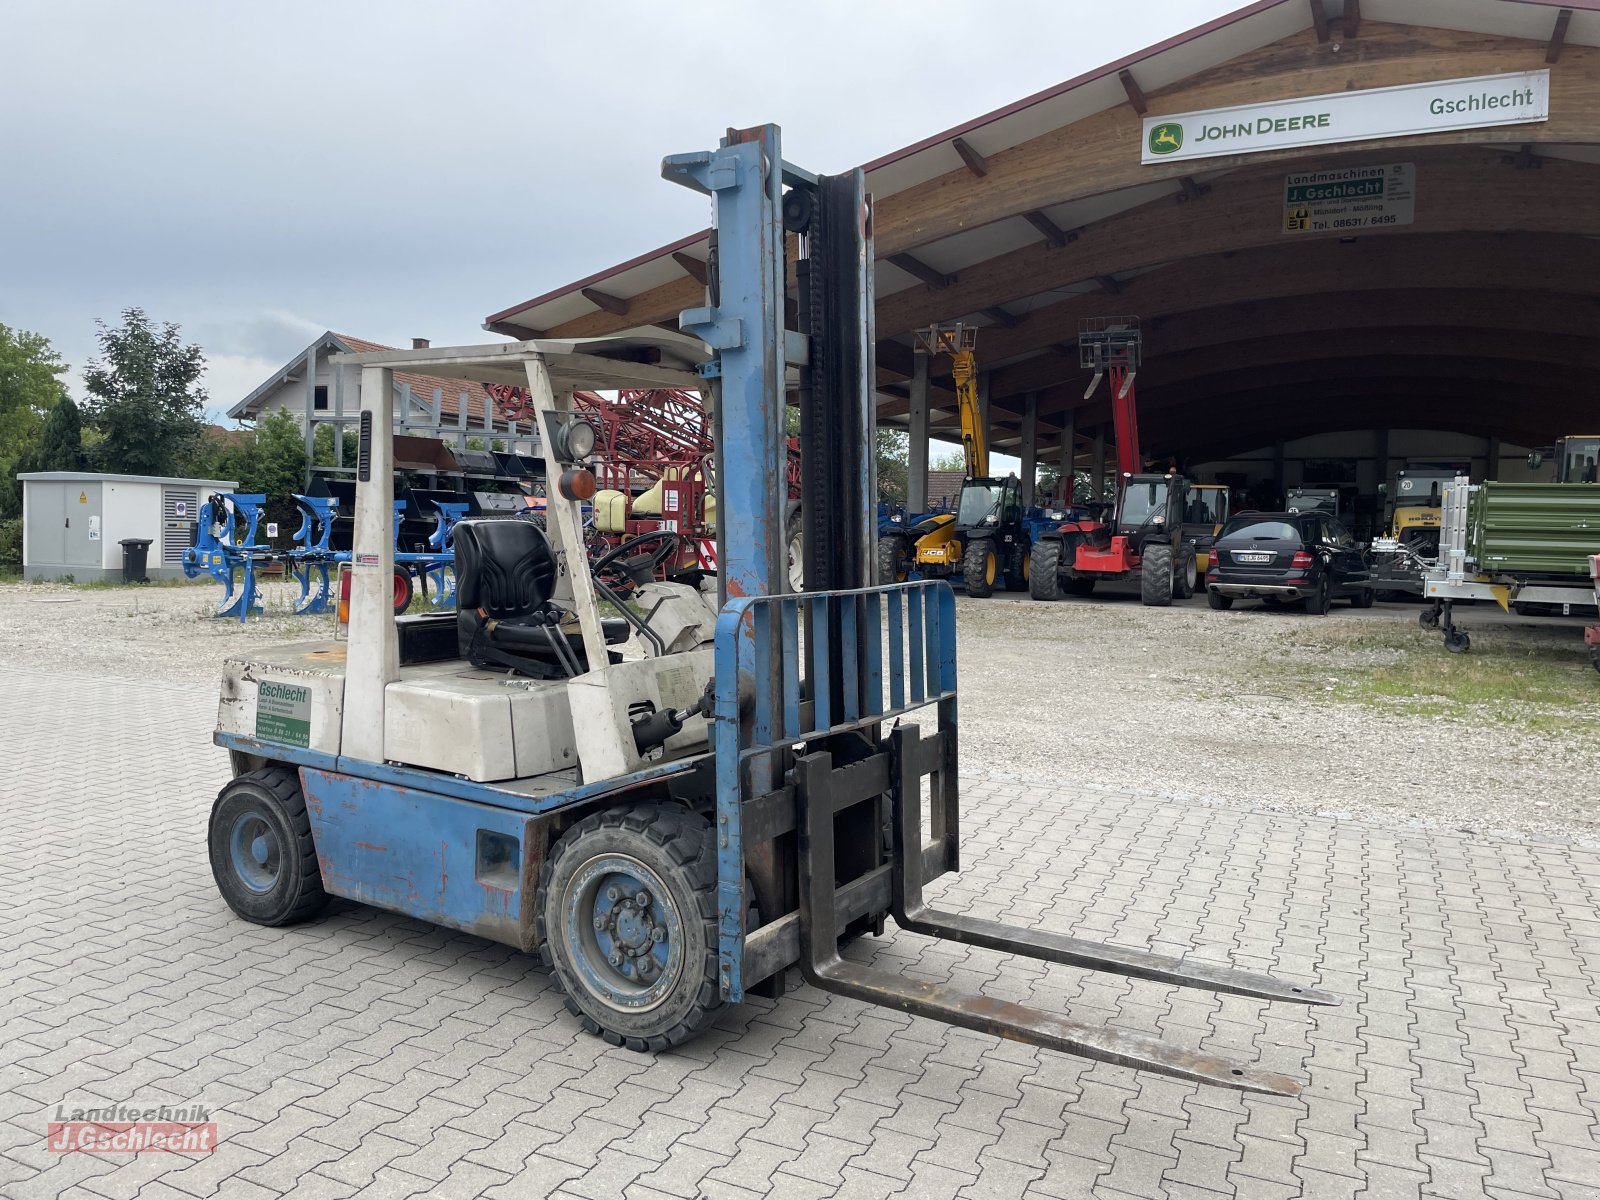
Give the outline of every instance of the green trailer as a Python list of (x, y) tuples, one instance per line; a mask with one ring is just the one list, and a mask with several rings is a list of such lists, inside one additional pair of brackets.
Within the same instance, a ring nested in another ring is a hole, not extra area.
[(1452, 623), (1453, 604), (1460, 600), (1490, 599), (1508, 611), (1513, 604), (1554, 605), (1567, 612), (1596, 603), (1592, 559), (1600, 550), (1600, 485), (1577, 483), (1487, 483), (1475, 486), (1463, 476), (1444, 489), (1439, 560), (1424, 576), (1424, 596), (1433, 603), (1418, 619), (1424, 628), (1443, 630), (1446, 648), (1459, 653), (1469, 649), (1470, 637)]

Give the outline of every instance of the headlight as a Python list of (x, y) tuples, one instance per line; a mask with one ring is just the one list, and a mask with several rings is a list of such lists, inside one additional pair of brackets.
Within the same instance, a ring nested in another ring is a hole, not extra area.
[(1060, 521), (1064, 520), (1066, 515), (1063, 510), (1048, 510), (1046, 513), (1046, 519), (1054, 521)]
[(985, 525), (996, 525), (998, 522), (998, 518), (997, 514), (989, 514), (984, 520)]
[(897, 524), (903, 523), (905, 517), (898, 515), (892, 515), (889, 519), (890, 523)]
[(1165, 523), (1165, 514), (1158, 514), (1153, 517), (1153, 523), (1157, 525), (1161, 525)]

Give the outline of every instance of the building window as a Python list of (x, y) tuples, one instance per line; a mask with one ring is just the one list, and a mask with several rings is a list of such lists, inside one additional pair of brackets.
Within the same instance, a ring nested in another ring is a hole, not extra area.
[(314, 389), (314, 400), (313, 398), (314, 409), (318, 411), (325, 411), (328, 407), (328, 388), (325, 386), (316, 386)]

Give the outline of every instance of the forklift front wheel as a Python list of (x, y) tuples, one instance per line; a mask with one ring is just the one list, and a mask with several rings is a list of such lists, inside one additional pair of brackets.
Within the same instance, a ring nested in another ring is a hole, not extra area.
[(209, 860), (221, 896), (235, 913), (246, 920), (271, 927), (289, 924), (314, 916), (330, 899), (323, 889), (310, 824), (296, 771), (274, 766), (239, 776), (223, 787), (212, 809), (208, 835)]
[(717, 978), (716, 862), (714, 834), (706, 820), (674, 804), (637, 804), (592, 815), (571, 828), (556, 845), (541, 874), (536, 910), (544, 956), (566, 992), (568, 1006), (587, 1031), (633, 1051), (654, 1053), (690, 1040), (710, 1025), (724, 1007)]

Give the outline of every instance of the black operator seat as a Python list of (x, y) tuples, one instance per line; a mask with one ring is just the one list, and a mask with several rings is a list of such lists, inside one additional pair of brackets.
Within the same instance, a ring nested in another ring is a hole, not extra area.
[[(544, 531), (530, 521), (474, 519), (461, 520), (452, 530), (457, 582), (457, 630), (460, 655), (479, 668), (507, 668), (534, 678), (562, 678), (589, 669), (582, 637), (562, 632), (560, 625), (570, 614), (550, 600), (556, 576), (556, 561)], [(620, 617), (601, 621), (604, 638), (609, 646), (626, 640), (630, 626)], [(611, 653), (610, 661), (620, 661), (620, 655)]]

